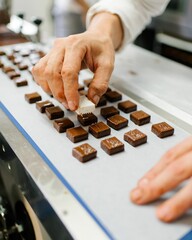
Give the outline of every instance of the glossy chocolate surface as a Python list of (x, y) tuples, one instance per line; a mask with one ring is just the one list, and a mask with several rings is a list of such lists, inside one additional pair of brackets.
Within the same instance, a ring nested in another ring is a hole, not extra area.
[(135, 130), (132, 130), (124, 134), (124, 140), (128, 142), (130, 144), (135, 147), (145, 143), (147, 142), (147, 135), (146, 135), (137, 129), (133, 129)]
[(15, 81), (16, 86), (19, 87), (27, 86), (28, 85), (28, 81), (26, 79), (22, 78), (17, 78)]
[(126, 101), (125, 101), (118, 103), (118, 109), (119, 109), (124, 112), (127, 113), (129, 113), (137, 110), (137, 105), (129, 100), (128, 100)]
[(72, 128), (74, 127), (74, 123), (68, 118), (62, 118), (60, 119), (54, 120), (53, 125), (58, 132), (61, 133), (66, 132), (67, 129)]
[(36, 107), (41, 113), (45, 113), (45, 109), (49, 107), (53, 107), (55, 105), (53, 103), (47, 100), (47, 101), (38, 102), (36, 103)]
[(36, 92), (32, 92), (34, 93), (25, 94), (25, 100), (31, 104), (37, 102), (37, 101), (41, 101), (41, 96)]
[(74, 148), (73, 147), (72, 154), (73, 156), (81, 162), (83, 162), (83, 163), (93, 159), (96, 158), (97, 152), (97, 150), (95, 149), (87, 143), (86, 143), (84, 144), (83, 144)]
[(113, 102), (114, 102), (118, 101), (122, 99), (122, 94), (118, 93), (120, 92), (114, 91), (109, 91), (105, 93), (105, 97), (106, 97), (108, 101)]
[(110, 135), (111, 131), (111, 130), (106, 124), (102, 122), (97, 122), (99, 123), (93, 124), (89, 127), (89, 131), (95, 138), (99, 138)]
[(162, 123), (159, 123), (152, 125), (152, 129), (151, 127), (152, 132), (156, 134), (159, 138), (164, 138), (170, 136), (172, 136), (174, 133), (174, 128), (170, 126), (170, 125), (165, 122), (160, 122)]
[(113, 116), (112, 116), (107, 119), (107, 124), (111, 127), (116, 130), (119, 130), (127, 126), (128, 124), (128, 119), (127, 119), (122, 116), (118, 114)]
[(88, 139), (88, 133), (85, 129), (80, 126), (78, 127), (70, 128), (66, 130), (66, 136), (74, 143), (82, 141)]
[(101, 108), (100, 112), (101, 116), (102, 116), (106, 119), (114, 115), (119, 114), (119, 110), (116, 108), (112, 106), (107, 107)]
[(111, 155), (124, 151), (124, 145), (120, 140), (115, 137), (112, 137), (101, 141), (101, 147), (107, 154)]
[(96, 123), (98, 119), (97, 118), (93, 113), (87, 113), (85, 114), (77, 115), (77, 117), (78, 121), (82, 124), (80, 125), (87, 126), (93, 124), (91, 123)]
[(59, 118), (62, 118), (64, 115), (64, 111), (58, 106), (55, 106), (51, 107), (45, 108), (45, 112), (49, 119), (51, 120)]
[(140, 126), (146, 124), (150, 122), (150, 120), (151, 116), (143, 111), (141, 110), (139, 111), (137, 111), (130, 114), (130, 118), (132, 122), (133, 121), (135, 124)]

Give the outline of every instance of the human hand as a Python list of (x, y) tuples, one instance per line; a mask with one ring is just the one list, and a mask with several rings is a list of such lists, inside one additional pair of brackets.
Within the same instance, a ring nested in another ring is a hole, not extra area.
[(98, 102), (100, 97), (104, 94), (107, 89), (109, 80), (113, 69), (114, 61), (114, 49), (110, 38), (98, 36), (97, 34), (87, 31), (87, 32), (80, 34), (70, 36), (66, 38), (62, 38), (56, 39), (52, 50), (43, 58), (39, 62), (33, 69), (32, 72), (36, 82), (48, 93), (52, 93), (53, 95), (58, 101), (63, 103), (65, 107), (73, 111), (77, 109), (79, 101), (78, 84), (78, 75), (81, 69), (87, 67), (94, 73), (94, 76), (88, 92), (88, 98), (95, 103)]
[(156, 213), (158, 218), (163, 221), (168, 222), (172, 221), (176, 219), (185, 213), (188, 209), (192, 208), (192, 137), (190, 137), (185, 140), (168, 151), (152, 169), (139, 181), (137, 187), (133, 189), (130, 195), (132, 201), (137, 204), (141, 205), (152, 201), (158, 198), (163, 194), (173, 189), (179, 185), (179, 184), (188, 179), (189, 180), (185, 186), (174, 195), (174, 196), (167, 200), (158, 207)]

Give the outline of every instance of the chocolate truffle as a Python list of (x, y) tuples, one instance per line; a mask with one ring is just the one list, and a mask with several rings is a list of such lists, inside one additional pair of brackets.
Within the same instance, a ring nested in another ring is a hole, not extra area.
[(114, 91), (109, 91), (105, 93), (105, 97), (106, 97), (108, 101), (113, 102), (114, 102), (118, 101), (122, 99), (122, 94), (118, 93), (120, 92)]
[(126, 101), (125, 101), (118, 103), (118, 108), (125, 113), (129, 113), (137, 110), (137, 105), (129, 100), (128, 100)]
[(30, 104), (35, 103), (38, 101), (41, 101), (41, 96), (36, 92), (32, 92), (34, 93), (25, 94), (25, 97), (26, 101), (30, 103)]
[(105, 106), (107, 104), (107, 100), (105, 96), (103, 96), (105, 95), (101, 96), (99, 101), (96, 106), (97, 107)]
[(115, 154), (119, 152), (124, 151), (124, 144), (119, 140), (115, 137), (110, 137), (112, 138), (105, 139), (101, 141), (101, 147), (106, 153), (110, 155)]
[(27, 80), (23, 78), (18, 78), (14, 81), (17, 87), (20, 87), (27, 86), (28, 84)]
[(122, 116), (118, 114), (117, 114), (113, 116), (112, 116), (107, 119), (107, 124), (111, 127), (116, 130), (119, 130), (127, 126), (128, 124), (128, 120)]
[(77, 117), (78, 121), (82, 124), (80, 125), (87, 126), (93, 124), (91, 123), (96, 123), (97, 121), (97, 117), (92, 113), (85, 113), (87, 114), (83, 114), (77, 115)]
[(90, 126), (89, 127), (89, 131), (95, 138), (99, 138), (110, 135), (111, 131), (111, 130), (106, 124), (102, 122), (97, 122), (99, 123), (93, 124)]
[(58, 132), (60, 133), (67, 132), (65, 131), (69, 128), (73, 128), (74, 127), (74, 123), (68, 118), (59, 118), (61, 119), (54, 120), (53, 125)]
[(147, 142), (147, 135), (146, 135), (137, 129), (133, 129), (135, 130), (132, 130), (124, 134), (124, 140), (128, 142), (130, 144), (135, 147), (145, 143)]
[(135, 124), (140, 126), (146, 124), (150, 122), (150, 118), (151, 116), (143, 111), (141, 110), (139, 111), (137, 111), (130, 114), (130, 115), (131, 122), (132, 120)]
[(106, 119), (114, 115), (119, 114), (119, 110), (113, 106), (111, 106), (107, 107), (101, 108), (100, 112), (101, 116), (102, 116)]
[(73, 147), (72, 154), (73, 156), (81, 162), (83, 163), (93, 159), (96, 158), (97, 152), (97, 150), (95, 149), (87, 143), (83, 144), (74, 148)]
[(164, 138), (170, 136), (174, 134), (174, 128), (169, 125), (165, 122), (160, 122), (162, 123), (159, 123), (152, 125), (152, 129), (151, 127), (152, 132), (156, 134), (159, 138)]
[(49, 107), (53, 107), (55, 105), (53, 103), (47, 100), (47, 101), (38, 102), (36, 103), (36, 107), (41, 113), (45, 113), (45, 109)]
[(70, 128), (66, 130), (66, 136), (74, 143), (82, 141), (88, 139), (88, 132), (80, 126), (78, 127)]
[(58, 106), (54, 106), (46, 108), (45, 107), (45, 112), (48, 118), (51, 120), (59, 118), (62, 118), (64, 115), (64, 111)]

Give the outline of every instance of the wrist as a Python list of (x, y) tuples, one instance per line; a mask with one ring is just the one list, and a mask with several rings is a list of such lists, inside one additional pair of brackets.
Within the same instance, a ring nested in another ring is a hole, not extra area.
[(105, 36), (111, 39), (114, 49), (115, 50), (116, 50), (121, 46), (123, 39), (123, 29), (120, 18), (116, 15), (111, 13), (106, 12), (102, 12), (93, 16), (93, 18), (92, 18), (89, 26), (88, 29), (89, 33), (91, 31), (97, 33), (102, 35), (100, 36)]

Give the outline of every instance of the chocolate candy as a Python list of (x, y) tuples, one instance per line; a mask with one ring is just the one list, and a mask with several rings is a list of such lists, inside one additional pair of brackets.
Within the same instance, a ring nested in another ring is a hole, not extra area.
[(67, 132), (65, 131), (69, 128), (73, 128), (74, 127), (74, 123), (68, 118), (63, 118), (55, 120), (54, 119), (53, 125), (58, 132), (60, 133)]
[(101, 141), (101, 147), (106, 153), (110, 155), (115, 154), (119, 152), (124, 151), (124, 144), (119, 140), (115, 137), (112, 137)]
[(67, 129), (66, 132), (66, 136), (74, 143), (82, 141), (88, 139), (88, 132), (86, 130), (79, 126), (80, 127), (71, 128)]
[(85, 113), (87, 114), (83, 114), (77, 115), (78, 122), (79, 121), (83, 126), (87, 126), (93, 124), (91, 123), (96, 123), (97, 121), (97, 117), (92, 113)]
[(87, 143), (83, 144), (74, 148), (73, 147), (72, 154), (75, 158), (77, 158), (80, 162), (84, 162), (83, 163), (93, 159), (96, 158), (97, 152), (97, 150), (95, 149)]
[(64, 111), (58, 106), (54, 106), (46, 108), (45, 107), (45, 112), (48, 118), (51, 120), (59, 118), (62, 118), (64, 115)]
[(111, 131), (111, 130), (106, 124), (102, 122), (97, 122), (99, 123), (93, 124), (90, 126), (89, 127), (89, 131), (95, 138), (99, 138), (110, 135)]
[(137, 110), (137, 105), (129, 100), (125, 101), (118, 103), (118, 108), (122, 111), (126, 113), (129, 113)]
[(6, 55), (6, 53), (4, 51), (0, 50), (0, 56)]
[(102, 96), (101, 97), (99, 101), (96, 106), (97, 107), (105, 106), (107, 104), (107, 100), (105, 96), (104, 95)]
[(105, 97), (106, 97), (108, 101), (113, 102), (114, 102), (118, 101), (122, 99), (122, 94), (121, 94), (116, 91), (109, 91), (105, 93)]
[(41, 96), (36, 92), (32, 92), (34, 93), (25, 94), (25, 100), (31, 104), (37, 102), (37, 101), (41, 101)]
[(36, 103), (36, 107), (41, 113), (45, 113), (45, 109), (49, 107), (53, 107), (55, 105), (53, 103), (47, 100), (47, 101), (38, 102)]
[(22, 63), (18, 64), (19, 71), (20, 70), (27, 70), (28, 69), (28, 65), (23, 63)]
[(101, 116), (102, 116), (106, 119), (114, 115), (119, 114), (119, 110), (116, 108), (112, 106), (108, 107), (101, 108), (100, 112)]
[(22, 75), (20, 73), (15, 71), (10, 71), (12, 72), (8, 72), (7, 75), (10, 79), (14, 79), (19, 77)]
[(12, 61), (14, 65), (17, 65), (21, 63), (23, 59), (24, 58), (19, 57), (15, 57), (17, 58), (13, 59), (13, 61)]
[(132, 122), (133, 121), (135, 124), (140, 126), (146, 124), (150, 122), (150, 115), (141, 110), (142, 111), (137, 111), (130, 114), (130, 118)]
[(8, 66), (4, 66), (2, 69), (4, 73), (6, 73), (11, 72), (16, 70), (12, 67)]
[(128, 142), (130, 144), (135, 147), (145, 143), (147, 142), (147, 135), (146, 135), (137, 129), (133, 129), (135, 130), (132, 130), (124, 134), (124, 140)]
[(80, 84), (78, 86), (78, 91), (80, 91), (84, 90), (84, 85)]
[(151, 131), (156, 134), (159, 138), (164, 138), (170, 136), (174, 134), (174, 128), (169, 125), (165, 122), (160, 122), (162, 123), (159, 123), (152, 125)]
[(4, 65), (0, 59), (0, 68), (3, 68), (4, 66)]
[(27, 86), (28, 84), (27, 80), (23, 78), (18, 78), (14, 81), (17, 87)]
[(107, 119), (107, 124), (111, 127), (116, 130), (119, 130), (127, 126), (128, 124), (128, 120), (122, 116), (118, 114), (113, 116), (112, 116)]

